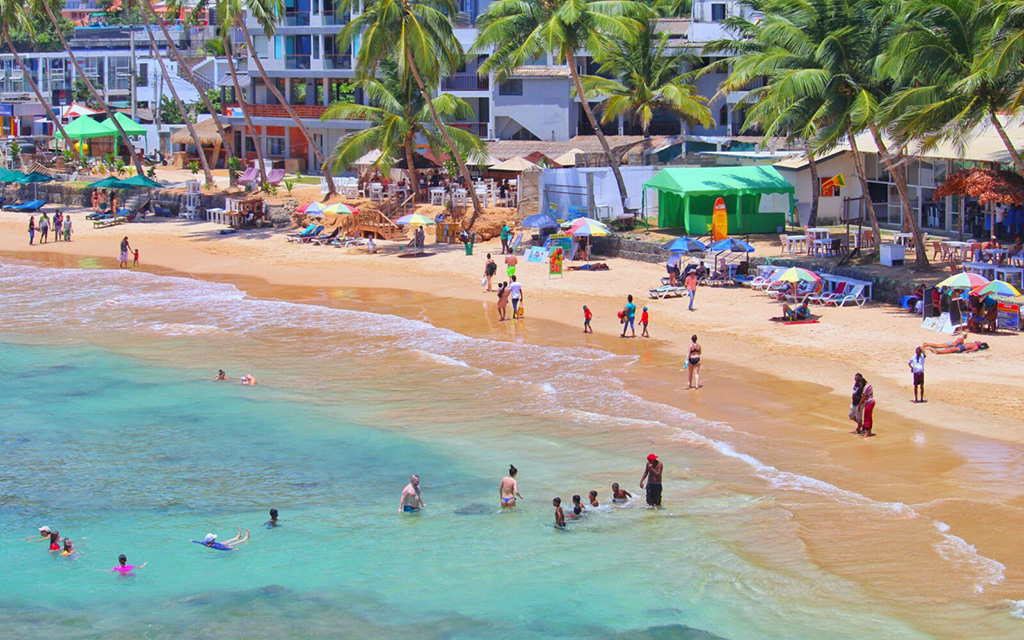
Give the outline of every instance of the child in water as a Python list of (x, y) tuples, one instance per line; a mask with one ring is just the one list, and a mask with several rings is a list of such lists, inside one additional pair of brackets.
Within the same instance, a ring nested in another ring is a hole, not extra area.
[(593, 314), (586, 305), (583, 305), (584, 321), (584, 326), (583, 333), (593, 333), (591, 326), (591, 322)]
[(71, 555), (75, 552), (74, 548), (73, 543), (69, 538), (65, 538), (63, 544), (63, 550), (61, 555), (66, 557)]
[(612, 487), (613, 499), (612, 498), (613, 503), (625, 503), (633, 497), (628, 491), (621, 489), (618, 483), (613, 483)]
[(60, 536), (58, 531), (52, 531), (50, 534), (50, 540), (49, 551), (53, 552), (61, 550), (61, 545), (59, 544)]
[(270, 520), (265, 523), (266, 528), (270, 529), (278, 526), (278, 510), (275, 508), (271, 508), (269, 512), (270, 516)]
[(589, 494), (590, 505), (595, 508), (600, 506), (597, 498), (598, 494), (597, 490), (591, 490)]
[(572, 497), (573, 507), (573, 511), (567, 516), (571, 519), (577, 519), (581, 517), (583, 512), (585, 509), (581, 503), (581, 497), (578, 493)]
[(127, 565), (127, 559), (125, 555), (121, 554), (118, 559), (119, 565), (110, 570), (112, 572), (117, 572), (122, 575), (131, 575), (134, 569), (141, 569), (145, 567), (147, 563), (137, 566), (131, 565)]
[(563, 511), (561, 507), (561, 501), (560, 497), (554, 497), (552, 503), (555, 508), (555, 526), (558, 528), (565, 528), (565, 519)]

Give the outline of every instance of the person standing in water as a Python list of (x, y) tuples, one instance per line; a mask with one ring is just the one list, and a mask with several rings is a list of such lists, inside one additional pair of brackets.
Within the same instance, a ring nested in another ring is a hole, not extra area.
[(129, 241), (127, 236), (124, 236), (120, 244), (119, 265), (121, 269), (127, 268), (129, 251), (132, 251)]
[(598, 499), (597, 500), (598, 493), (595, 489), (589, 492), (589, 496), (590, 506), (595, 507), (595, 508), (600, 506)]
[(565, 519), (563, 511), (561, 505), (561, 501), (560, 497), (554, 497), (552, 503), (555, 509), (555, 524), (556, 528), (565, 528)]
[(644, 489), (644, 481), (647, 480), (646, 495), (646, 501), (649, 506), (660, 508), (662, 497), (662, 483), (663, 463), (659, 461), (656, 454), (648, 454), (646, 467), (640, 482), (641, 489)]
[(118, 556), (118, 566), (110, 570), (112, 572), (117, 572), (121, 575), (131, 575), (134, 570), (143, 568), (149, 563), (144, 563), (138, 566), (128, 565), (126, 555), (122, 554)]
[(691, 342), (688, 353), (688, 372), (689, 378), (688, 389), (695, 389), (700, 387), (699, 376), (702, 348), (698, 341), (696, 333), (691, 338)]
[(410, 481), (403, 490), (398, 509), (399, 513), (415, 513), (426, 506), (422, 498), (419, 486), (420, 480), (419, 476), (414, 474), (411, 477)]
[(522, 499), (521, 495), (518, 491), (518, 487), (516, 478), (518, 470), (512, 465), (510, 465), (508, 475), (502, 479), (499, 490), (499, 494), (502, 508), (511, 508), (516, 506), (516, 498)]
[(275, 508), (271, 508), (269, 511), (270, 516), (270, 520), (265, 523), (266, 528), (273, 528), (278, 526), (278, 510)]

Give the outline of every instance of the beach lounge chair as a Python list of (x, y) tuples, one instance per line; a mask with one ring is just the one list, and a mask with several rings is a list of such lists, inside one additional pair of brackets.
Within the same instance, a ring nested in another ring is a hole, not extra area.
[(656, 288), (649, 290), (649, 294), (652, 299), (663, 299), (671, 297), (682, 297), (686, 289), (684, 287), (665, 284)]
[(841, 297), (845, 294), (847, 285), (849, 283), (841, 282), (836, 285), (836, 290), (832, 292), (823, 292), (819, 294), (812, 295), (807, 298), (807, 301), (812, 303), (827, 304), (830, 300)]
[(833, 304), (842, 307), (847, 303), (852, 303), (862, 307), (867, 302), (867, 298), (864, 294), (865, 285), (854, 285), (848, 289), (848, 291), (841, 296), (829, 300), (826, 304)]
[(775, 282), (784, 269), (779, 267), (773, 267), (762, 273), (756, 276), (748, 283), (751, 288), (755, 290), (766, 290)]
[(336, 227), (330, 234), (324, 235), (323, 234), (310, 238), (304, 241), (317, 245), (325, 245), (330, 243), (336, 239), (340, 233), (341, 227)]
[(269, 172), (267, 176), (267, 180), (268, 184), (275, 187), (279, 185), (285, 176), (285, 171), (282, 169), (274, 169)]
[(255, 167), (248, 167), (245, 171), (238, 179), (238, 184), (242, 186), (247, 186), (259, 177), (259, 170)]
[(332, 244), (335, 248), (343, 248), (363, 246), (367, 244), (367, 239), (359, 237), (348, 237), (335, 240)]
[(318, 236), (323, 229), (323, 225), (314, 225), (316, 224), (308, 226), (306, 230), (297, 234), (290, 234), (286, 237), (289, 242), (299, 242)]

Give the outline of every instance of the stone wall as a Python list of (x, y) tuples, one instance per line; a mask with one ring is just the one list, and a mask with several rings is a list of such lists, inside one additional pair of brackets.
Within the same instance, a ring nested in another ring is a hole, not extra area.
[(613, 236), (593, 237), (593, 252), (594, 256), (616, 257), (651, 263), (661, 263), (667, 261), (669, 255), (655, 243), (621, 237), (612, 235)]

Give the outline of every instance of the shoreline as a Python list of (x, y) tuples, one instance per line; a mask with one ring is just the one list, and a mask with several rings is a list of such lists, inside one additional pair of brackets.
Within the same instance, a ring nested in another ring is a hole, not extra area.
[[(619, 304), (617, 296), (595, 296), (586, 291), (559, 292), (556, 281), (536, 281), (541, 264), (532, 273), (521, 266), (529, 316), (520, 323), (497, 323), (492, 296), (477, 293), (483, 255), (461, 259), (474, 267), (472, 274), (430, 267), (430, 258), (404, 260), (284, 243), (279, 232), (212, 242), (207, 231), (191, 238), (171, 231), (197, 229), (196, 223), (134, 225), (94, 234), (88, 228), (75, 243), (48, 245), (43, 252), (13, 243), (12, 214), (2, 214), (0, 252), (14, 258), (73, 268), (117, 267), (111, 247), (126, 232), (141, 247), (142, 269), (162, 275), (181, 275), (234, 284), (252, 296), (391, 313), (478, 337), (559, 346), (591, 346), (637, 359), (622, 376), (629, 390), (644, 398), (694, 413), (701, 419), (728, 424), (747, 448), (733, 447), (768, 466), (815, 478), (879, 502), (910, 505), (950, 526), (950, 532), (976, 546), (978, 553), (1006, 565), (1004, 583), (991, 590), (1010, 593), (1022, 583), (1024, 548), (1010, 523), (1024, 524), (1024, 495), (1008, 487), (989, 485), (990, 477), (970, 469), (979, 462), (960, 452), (986, 444), (1017, 451), (1024, 436), (1007, 424), (992, 423), (967, 408), (933, 400), (924, 406), (891, 397), (910, 388), (864, 367), (880, 398), (876, 437), (867, 441), (850, 435), (851, 426), (845, 415), (846, 391), (829, 384), (835, 376), (853, 377), (848, 362), (822, 359), (812, 348), (808, 354), (793, 353), (786, 340), (761, 335), (756, 343), (737, 340), (741, 327), (701, 327), (697, 330), (708, 358), (702, 373), (704, 388), (696, 392), (679, 391), (681, 348), (659, 336), (676, 335), (681, 345), (687, 337), (685, 307), (672, 317), (673, 301), (651, 301), (653, 339), (623, 340), (607, 332)], [(699, 315), (703, 298), (721, 314), (732, 307), (778, 311), (747, 291), (700, 289), (697, 300)], [(661, 275), (648, 264), (609, 260), (614, 272), (566, 274), (586, 278), (641, 271), (650, 279)], [(565, 321), (579, 314), (581, 300), (595, 310), (595, 335), (580, 338), (581, 329)], [(852, 579), (866, 579), (839, 566), (831, 551), (810, 544), (812, 555), (826, 567)], [(681, 446), (671, 432), (651, 433), (643, 443), (630, 442), (629, 448)], [(860, 313), (884, 316), (890, 309), (872, 307), (829, 313), (848, 320)], [(913, 415), (924, 412), (930, 420), (953, 419), (957, 428), (930, 426)], [(818, 538), (822, 522), (800, 522), (813, 532), (804, 542)], [(947, 502), (976, 501), (969, 511), (950, 508)], [(302, 257), (327, 258), (330, 262), (310, 266)], [(767, 375), (757, 369), (761, 362), (775, 369)], [(452, 245), (447, 254), (462, 253), (462, 245)], [(772, 332), (801, 328), (772, 326)], [(299, 265), (281, 264), (298, 256)], [(872, 364), (886, 372), (884, 362)]]

